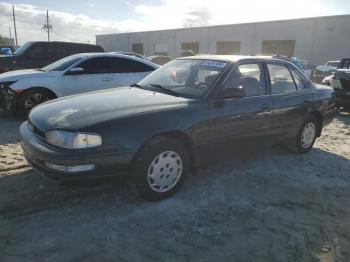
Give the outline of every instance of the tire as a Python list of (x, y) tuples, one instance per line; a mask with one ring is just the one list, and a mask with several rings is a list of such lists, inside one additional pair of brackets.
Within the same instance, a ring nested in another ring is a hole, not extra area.
[(156, 201), (164, 199), (176, 193), (180, 188), (184, 181), (189, 169), (189, 160), (188, 153), (184, 145), (179, 141), (175, 139), (166, 137), (158, 137), (145, 145), (138, 153), (133, 163), (128, 181), (130, 187), (132, 191), (146, 200), (151, 201)]
[(23, 117), (27, 117), (31, 109), (40, 104), (47, 101), (51, 100), (55, 98), (53, 94), (50, 92), (46, 90), (40, 89), (32, 89), (25, 92), (25, 93), (20, 96), (17, 105), (17, 113), (18, 115)]
[(310, 115), (309, 115), (303, 123), (296, 137), (291, 144), (290, 147), (294, 153), (303, 154), (308, 153), (312, 148), (316, 139), (317, 134), (318, 126), (316, 118)]

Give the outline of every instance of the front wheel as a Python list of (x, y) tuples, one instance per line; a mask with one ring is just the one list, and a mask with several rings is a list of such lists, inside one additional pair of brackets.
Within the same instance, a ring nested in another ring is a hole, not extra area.
[(317, 133), (317, 122), (314, 116), (308, 116), (304, 122), (298, 134), (292, 143), (291, 147), (295, 153), (303, 154), (309, 152), (313, 146), (316, 139)]
[(33, 90), (26, 91), (23, 95), (20, 96), (18, 103), (18, 113), (21, 117), (22, 116), (26, 117), (33, 108), (38, 105), (54, 98), (54, 97), (49, 91), (37, 89), (33, 89)]
[(129, 184), (134, 192), (135, 191), (143, 198), (150, 201), (157, 201), (169, 197), (178, 191), (182, 184), (188, 171), (188, 155), (185, 146), (180, 142), (175, 139), (165, 137), (161, 137), (153, 140), (148, 143), (144, 147), (138, 154), (133, 164), (129, 179)]

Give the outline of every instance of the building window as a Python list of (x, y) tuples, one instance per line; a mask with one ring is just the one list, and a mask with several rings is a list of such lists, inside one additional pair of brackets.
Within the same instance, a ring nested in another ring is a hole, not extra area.
[(168, 44), (162, 43), (154, 43), (154, 55), (159, 55), (168, 56)]
[(262, 53), (268, 55), (276, 55), (276, 54), (280, 55), (284, 55), (290, 57), (292, 57), (294, 53), (295, 44), (295, 40), (264, 40), (262, 44)]
[(142, 54), (144, 53), (143, 48), (143, 44), (141, 43), (133, 43), (132, 46), (132, 52), (133, 52), (137, 53)]
[(220, 41), (222, 42), (217, 42), (216, 51), (217, 54), (222, 55), (226, 55), (239, 54), (240, 52), (240, 46), (242, 44), (238, 41)]
[(182, 43), (181, 46), (182, 51), (185, 50), (191, 50), (194, 54), (198, 54), (199, 52), (199, 42), (185, 42), (187, 43)]

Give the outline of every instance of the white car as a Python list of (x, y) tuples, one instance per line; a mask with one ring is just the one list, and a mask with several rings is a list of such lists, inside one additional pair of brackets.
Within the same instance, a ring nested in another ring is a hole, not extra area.
[(0, 74), (0, 107), (6, 109), (10, 109), (21, 114), (25, 115), (35, 106), (46, 101), (60, 97), (92, 91), (111, 88), (131, 85), (137, 83), (150, 73), (160, 66), (146, 60), (127, 55), (111, 53), (84, 53), (70, 56), (59, 60), (41, 69), (34, 69), (13, 71)]
[(320, 65), (316, 67), (316, 69), (322, 72), (331, 72), (336, 70), (340, 61), (329, 61), (324, 65)]

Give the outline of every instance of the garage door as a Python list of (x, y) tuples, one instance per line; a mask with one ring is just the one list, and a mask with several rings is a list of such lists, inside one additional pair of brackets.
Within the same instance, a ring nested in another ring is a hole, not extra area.
[(295, 40), (264, 40), (262, 44), (262, 53), (271, 55), (274, 54), (284, 55), (290, 57), (292, 57), (294, 53), (295, 44)]

